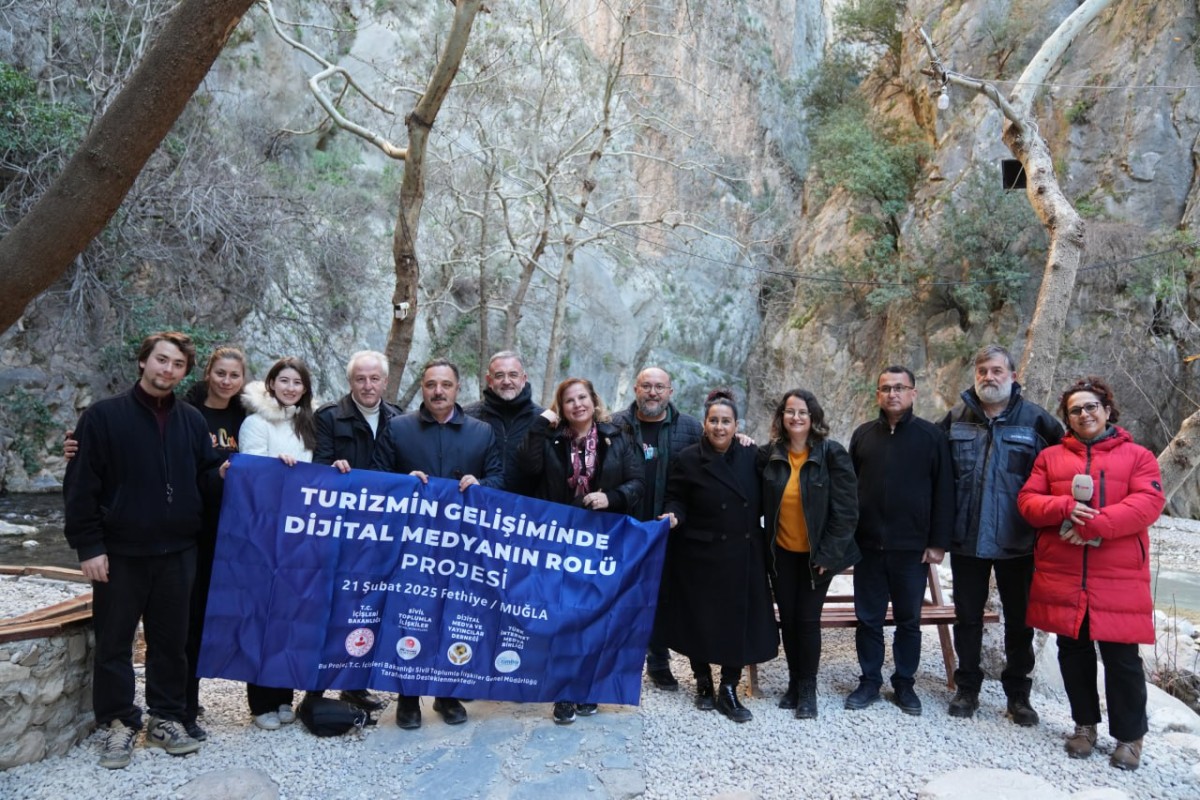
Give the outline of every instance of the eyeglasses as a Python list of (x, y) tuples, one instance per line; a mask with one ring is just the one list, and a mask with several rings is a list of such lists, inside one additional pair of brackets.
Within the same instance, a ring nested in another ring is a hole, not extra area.
[(807, 410), (801, 410), (785, 409), (781, 415), (786, 418), (807, 419), (811, 417), (811, 413)]
[(899, 395), (914, 388), (911, 386), (900, 384), (896, 384), (892, 385), (878, 386), (878, 393), (886, 395), (895, 394)]
[(1067, 410), (1070, 417), (1079, 417), (1086, 413), (1090, 415), (1094, 414), (1103, 407), (1101, 403), (1097, 402), (1089, 402), (1079, 406), (1073, 407)]
[(670, 389), (669, 385), (661, 383), (643, 383), (638, 384), (637, 388), (644, 392), (649, 393), (651, 392), (662, 393)]

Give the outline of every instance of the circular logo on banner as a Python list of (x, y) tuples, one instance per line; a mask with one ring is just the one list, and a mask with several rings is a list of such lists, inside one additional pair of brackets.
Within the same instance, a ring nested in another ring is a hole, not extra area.
[(520, 654), (513, 650), (505, 650), (498, 654), (495, 659), (495, 667), (498, 672), (503, 673), (511, 673), (518, 669), (521, 664)]
[(447, 651), (447, 656), (451, 663), (459, 666), (464, 665), (471, 660), (473, 653), (471, 646), (468, 643), (459, 641), (452, 644)]
[(349, 655), (356, 657), (362, 656), (369, 652), (373, 646), (374, 640), (374, 634), (369, 628), (359, 628), (350, 632), (345, 641), (345, 648)]
[(397, 654), (401, 659), (410, 660), (414, 658), (420, 653), (421, 647), (420, 641), (414, 637), (410, 636), (405, 636), (398, 641), (396, 647)]

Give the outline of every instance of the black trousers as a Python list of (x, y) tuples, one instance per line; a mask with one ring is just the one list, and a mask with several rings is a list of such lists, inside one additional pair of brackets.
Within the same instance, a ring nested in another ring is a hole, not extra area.
[(958, 664), (953, 677), (959, 690), (978, 693), (982, 683), (981, 655), (984, 611), (988, 596), (991, 573), (994, 569), (1003, 612), (1006, 665), (1001, 676), (1002, 687), (1009, 697), (1029, 694), (1032, 682), (1029, 676), (1034, 667), (1033, 631), (1025, 622), (1033, 570), (1033, 555), (1007, 559), (983, 559), (953, 553), (951, 563), (956, 621), (952, 629)]
[(782, 642), (788, 667), (790, 680), (816, 678), (822, 649), (821, 614), (830, 584), (826, 581), (813, 588), (809, 564), (810, 553), (789, 551), (775, 546), (775, 559), (777, 575), (774, 586), (775, 596), (779, 611)]
[(190, 595), (195, 573), (195, 547), (179, 552), (156, 556), (133, 556), (109, 555), (109, 580), (105, 583), (93, 582), (95, 646), (93, 686), (93, 704), (97, 725), (104, 726), (117, 719), (130, 728), (141, 729), (141, 710), (134, 704), (135, 680), (132, 660), (133, 643), (138, 623), (142, 622), (146, 644), (145, 667), (145, 693), (147, 709), (152, 716), (178, 721), (184, 718), (187, 671), (186, 644)]
[(885, 659), (884, 626), (889, 599), (892, 606), (895, 625), (893, 644), (894, 671), (890, 680), (894, 687), (903, 684), (913, 686), (921, 655), (920, 613), (926, 585), (927, 567), (922, 560), (924, 551), (863, 549), (861, 561), (855, 565), (853, 578), (855, 611), (858, 622), (856, 628), (856, 647), (861, 673), (861, 680), (878, 686), (882, 685), (882, 667)]
[(1118, 741), (1129, 742), (1142, 738), (1148, 730), (1146, 684), (1138, 644), (1093, 641), (1090, 637), (1090, 619), (1086, 615), (1077, 638), (1057, 635), (1058, 659), (1074, 722), (1078, 725), (1096, 725), (1101, 719), (1097, 682), (1097, 646), (1105, 667), (1105, 692), (1109, 715), (1109, 732)]

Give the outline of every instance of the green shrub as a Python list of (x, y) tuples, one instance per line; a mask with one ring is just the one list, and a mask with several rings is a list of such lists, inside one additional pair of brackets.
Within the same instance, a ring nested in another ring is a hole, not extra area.
[(893, 0), (849, 0), (835, 11), (834, 20), (835, 29), (842, 37), (854, 41), (885, 48), (888, 53), (898, 59), (902, 45), (902, 34), (899, 26), (904, 3)]
[(87, 117), (75, 108), (64, 104), (49, 102), (38, 96), (36, 84), (28, 75), (5, 62), (0, 62), (0, 160), (21, 164), (27, 164), (42, 158), (45, 154), (70, 147), (79, 139), (87, 122)]
[[(39, 397), (19, 387), (11, 390), (0, 399), (0, 408), (8, 426), (13, 429), (15, 435), (9, 447), (21, 460), (26, 473), (31, 476), (40, 471), (43, 465), (42, 459), (47, 450), (46, 440), (58, 429), (49, 408)], [(50, 452), (61, 451), (61, 442), (49, 447)]]

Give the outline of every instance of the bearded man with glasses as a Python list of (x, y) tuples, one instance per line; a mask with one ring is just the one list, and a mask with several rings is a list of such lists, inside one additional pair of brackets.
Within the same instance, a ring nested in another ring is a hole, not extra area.
[(998, 344), (982, 348), (974, 357), (974, 386), (961, 393), (961, 400), (940, 423), (950, 440), (955, 479), (956, 515), (950, 549), (955, 611), (954, 642), (958, 663), (954, 676), (957, 691), (948, 708), (951, 716), (970, 719), (978, 708), (983, 674), (981, 663), (983, 616), (993, 569), (1003, 611), (1006, 665), (1000, 677), (1007, 699), (1007, 715), (1017, 726), (1035, 726), (1040, 719), (1030, 703), (1031, 673), (1034, 667), (1033, 634), (1025, 619), (1033, 573), (1034, 529), (1018, 514), (1017, 495), (1032, 470), (1035, 459), (1044, 448), (1059, 443), (1064, 430), (1057, 420), (1042, 407), (1022, 397), (1020, 385), (1014, 380), (1015, 364), (1010, 353)]

